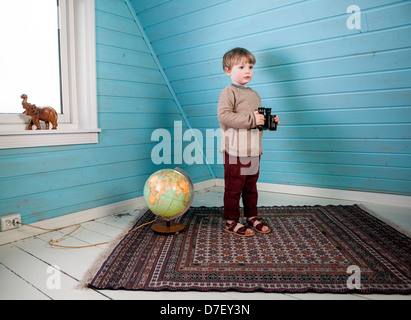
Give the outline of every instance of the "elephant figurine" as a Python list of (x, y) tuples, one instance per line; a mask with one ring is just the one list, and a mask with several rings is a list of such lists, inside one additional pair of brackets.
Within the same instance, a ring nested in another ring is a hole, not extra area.
[(44, 121), (46, 125), (46, 130), (49, 130), (50, 122), (52, 123), (52, 129), (57, 131), (57, 127), (58, 115), (56, 110), (50, 107), (44, 107), (42, 108), (38, 107), (34, 104), (28, 103), (27, 100), (28, 98), (26, 94), (22, 94), (21, 97), (23, 100), (22, 105), (25, 110), (23, 114), (33, 117), (28, 125), (27, 130), (32, 130), (33, 125), (37, 126), (37, 130), (41, 130), (40, 120)]

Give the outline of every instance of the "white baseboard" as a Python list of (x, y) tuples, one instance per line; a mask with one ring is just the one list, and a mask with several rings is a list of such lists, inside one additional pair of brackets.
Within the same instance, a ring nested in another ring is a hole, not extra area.
[[(402, 207), (411, 207), (411, 196), (407, 196), (388, 194), (344, 190), (301, 186), (279, 184), (263, 183), (258, 183), (258, 190), (263, 191), (277, 193), (290, 194), (304, 196), (352, 201), (359, 203), (369, 203)], [(220, 186), (224, 187), (224, 179), (216, 179), (216, 186)]]
[[(86, 210), (62, 216), (41, 221), (31, 224), (34, 226), (49, 229), (54, 229), (75, 224), (79, 224), (114, 214), (120, 212), (133, 209), (144, 206), (145, 204), (143, 197), (139, 197), (125, 201)], [(0, 245), (21, 240), (45, 233), (50, 231), (41, 230), (22, 225), (22, 226), (18, 228), (0, 233)]]
[[(359, 203), (370, 203), (411, 208), (411, 197), (407, 196), (362, 192), (320, 188), (264, 183), (258, 183), (258, 189), (261, 191), (308, 196), (313, 197), (336, 199), (352, 201)], [(79, 224), (128, 210), (133, 210), (137, 208), (141, 208), (145, 206), (144, 197), (139, 197), (132, 199), (104, 206), (90, 209), (34, 223), (32, 225), (45, 228), (52, 229), (74, 224)], [(0, 232), (0, 245), (9, 243), (45, 233), (49, 231), (36, 229), (26, 226), (4, 232)], [(212, 179), (203, 182), (195, 183), (194, 186), (196, 191), (216, 186), (224, 187), (224, 179)]]
[[(79, 224), (111, 215), (117, 213), (129, 210), (133, 210), (137, 208), (141, 208), (145, 206), (145, 202), (143, 197), (139, 197), (128, 200), (104, 206), (94, 208), (69, 214), (59, 217), (41, 221), (31, 224), (31, 225), (48, 229), (53, 229), (75, 224)], [(32, 228), (28, 226), (22, 226), (18, 228), (0, 233), (0, 245), (9, 243), (21, 240), (45, 233), (50, 231), (48, 231)], [(200, 190), (215, 186), (215, 179), (211, 179), (203, 182), (195, 183), (194, 186), (195, 190)]]

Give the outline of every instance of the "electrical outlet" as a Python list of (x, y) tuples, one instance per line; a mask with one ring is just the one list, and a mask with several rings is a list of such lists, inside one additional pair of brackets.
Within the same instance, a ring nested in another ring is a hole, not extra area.
[(17, 228), (20, 227), (21, 217), (21, 215), (17, 213), (12, 213), (2, 216), (0, 216), (0, 230), (1, 232), (4, 231)]

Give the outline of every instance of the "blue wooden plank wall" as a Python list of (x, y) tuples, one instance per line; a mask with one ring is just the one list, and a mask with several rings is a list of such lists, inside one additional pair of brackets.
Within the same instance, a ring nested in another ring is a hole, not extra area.
[[(249, 1), (245, 0), (211, 0), (203, 1), (181, 0), (130, 0), (193, 127), (203, 130), (219, 128), (216, 107), (219, 93), (231, 80), (222, 72), (221, 60), (224, 53), (233, 47), (242, 46), (255, 53), (257, 60), (251, 87), (261, 94), (264, 106), (273, 108), (282, 120), (278, 131), (264, 133), (261, 182), (321, 187), (405, 195), (411, 195), (411, 1), (379, 0), (276, 0)], [(214, 164), (213, 169), (218, 177), (223, 177), (222, 164)], [(347, 8), (354, 4), (361, 10), (355, 18), (354, 12), (347, 13)]]
[[(226, 51), (236, 46), (243, 46), (254, 52), (258, 61), (251, 86), (261, 94), (265, 107), (271, 107), (280, 115), (282, 124), (277, 132), (264, 134), (261, 182), (265, 182), (411, 195), (411, 109), (411, 1), (356, 0), (355, 4), (361, 8), (361, 29), (347, 29), (347, 8), (354, 3), (346, 0), (261, 0), (252, 2), (244, 0), (131, 0), (139, 20), (192, 126), (203, 131), (218, 128), (216, 105), (219, 93), (230, 81), (221, 69), (221, 58)], [(102, 130), (98, 144), (56, 147), (9, 149), (0, 151), (0, 213), (21, 212), (24, 222), (29, 223), (141, 196), (144, 182), (151, 173), (161, 167), (153, 163), (150, 152), (157, 143), (150, 140), (153, 130), (166, 127), (172, 134), (174, 122), (183, 120), (174, 100), (124, 0), (96, 0), (98, 114), (99, 126)], [(196, 182), (211, 178), (205, 165), (182, 165)], [(223, 177), (223, 169), (214, 157), (212, 167), (218, 177)]]
[[(159, 127), (170, 127), (170, 120), (183, 121), (173, 99), (126, 4), (120, 0), (96, 0), (97, 75), (98, 95), (98, 116), (99, 126), (102, 130), (98, 144), (58, 147), (11, 149), (0, 151), (0, 214), (20, 212), (23, 222), (30, 223), (141, 196), (144, 183), (150, 174), (161, 167), (154, 164), (151, 159), (151, 150), (158, 142), (151, 142), (151, 133)], [(186, 167), (195, 182), (210, 179), (210, 175), (204, 166)]]

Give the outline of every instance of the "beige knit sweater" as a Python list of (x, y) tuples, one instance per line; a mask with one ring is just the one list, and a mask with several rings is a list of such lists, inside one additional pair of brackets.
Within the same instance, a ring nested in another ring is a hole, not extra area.
[(262, 132), (256, 128), (254, 113), (261, 105), (261, 99), (257, 92), (248, 87), (244, 87), (231, 84), (221, 91), (218, 103), (218, 118), (220, 123), (220, 127), (222, 131), (221, 152), (226, 151), (228, 154), (239, 157), (250, 157), (262, 155), (262, 147), (261, 143), (262, 137)]

